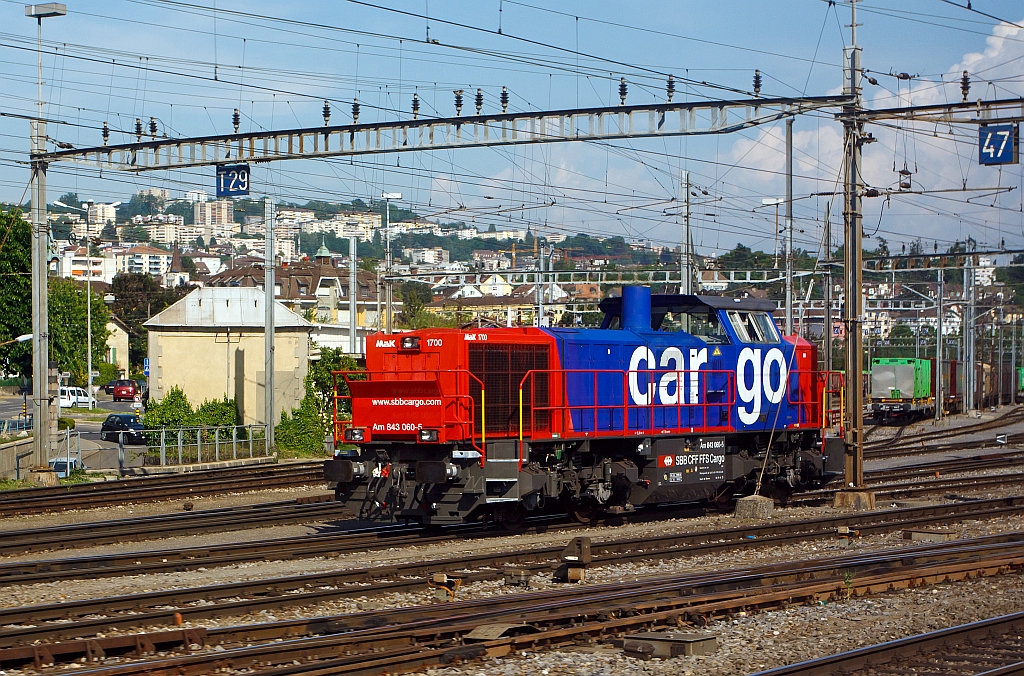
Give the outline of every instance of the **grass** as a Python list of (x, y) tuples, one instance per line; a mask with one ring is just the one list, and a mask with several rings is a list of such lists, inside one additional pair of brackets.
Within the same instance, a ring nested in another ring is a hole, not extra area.
[(4, 479), (0, 479), (0, 491), (11, 490), (25, 488), (29, 488), (39, 486), (33, 482), (30, 482), (26, 480)]
[(26, 436), (19, 436), (15, 435), (7, 436), (0, 436), (0, 444), (3, 444), (31, 439), (33, 435), (30, 430)]

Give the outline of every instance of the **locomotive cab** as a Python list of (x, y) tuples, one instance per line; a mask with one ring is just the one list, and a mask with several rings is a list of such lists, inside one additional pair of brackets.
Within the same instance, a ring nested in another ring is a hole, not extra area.
[(325, 476), (335, 487), (337, 497), (363, 519), (441, 524), (489, 518), (512, 526), (529, 513), (551, 508), (566, 510), (584, 522), (602, 512), (621, 513), (641, 505), (700, 500), (726, 502), (759, 484), (781, 495), (821, 478), (822, 376), (816, 372), (816, 347), (800, 338), (782, 337), (770, 314), (774, 305), (763, 300), (679, 295), (652, 295), (647, 287), (624, 287), (622, 297), (607, 298), (599, 305), (605, 316), (600, 328), (428, 329), (367, 339), (367, 371), (337, 374), (335, 429), (336, 445), (355, 447), (326, 462)]

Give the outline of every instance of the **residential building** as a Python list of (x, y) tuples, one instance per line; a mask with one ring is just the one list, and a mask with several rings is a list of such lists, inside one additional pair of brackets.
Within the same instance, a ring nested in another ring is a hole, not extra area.
[(88, 228), (87, 232), (83, 232), (82, 236), (90, 237), (98, 237), (103, 228), (108, 224), (112, 224), (116, 222), (116, 208), (113, 204), (93, 203), (87, 203), (87, 216)]
[(193, 206), (194, 210), (194, 224), (198, 226), (206, 226), (230, 224), (234, 224), (234, 217), (233, 202), (230, 200), (215, 200), (211, 201), (196, 201)]
[(185, 201), (194, 203), (199, 202), (204, 202), (209, 199), (209, 195), (204, 191), (198, 190), (193, 191), (187, 191), (184, 197)]
[(276, 222), (283, 223), (304, 223), (316, 220), (315, 213), (312, 209), (293, 207), (281, 207), (276, 212)]
[(406, 248), (402, 250), (402, 256), (409, 259), (412, 265), (440, 265), (449, 263), (450, 259), (450, 252), (440, 247), (433, 247), (431, 248)]
[(73, 246), (64, 249), (59, 258), (59, 276), (81, 280), (88, 279), (91, 272), (92, 282), (98, 282), (111, 283), (117, 272), (115, 259), (111, 256), (100, 255), (96, 256), (90, 256), (88, 247)]
[[(265, 424), (265, 296), (261, 289), (208, 287), (195, 290), (145, 323), (148, 332), (148, 356), (150, 360), (150, 396), (159, 402), (172, 387), (179, 387), (190, 400), (197, 403), (227, 397), (235, 400), (241, 421), (245, 424)], [(281, 411), (297, 409), (304, 394), (304, 382), (312, 349), (310, 335), (314, 326), (276, 301), (274, 311), (275, 335), (275, 352), (273, 424), (278, 423)]]
[(145, 245), (139, 245), (114, 253), (115, 266), (116, 274), (125, 273), (147, 273), (155, 277), (162, 277), (168, 270), (171, 264), (173, 256), (172, 252)]
[(137, 195), (141, 197), (154, 197), (165, 202), (170, 199), (170, 192), (168, 189), (160, 188), (149, 188), (137, 191)]
[(112, 314), (107, 324), (108, 334), (106, 345), (105, 361), (116, 366), (120, 377), (127, 377), (129, 373), (129, 328), (119, 319)]
[(477, 250), (472, 253), (472, 261), (476, 262), (479, 268), (485, 271), (493, 271), (510, 269), (512, 266), (511, 260), (500, 252), (488, 250)]
[[(331, 256), (324, 248), (313, 261), (303, 261), (275, 267), (275, 298), (297, 314), (312, 311), (317, 323), (349, 327), (349, 273), (347, 267), (334, 267)], [(377, 307), (378, 303), (376, 274), (368, 271), (359, 271), (357, 275), (356, 318), (357, 337), (361, 341), (367, 332), (376, 330), (378, 323)], [(224, 269), (205, 282), (208, 287), (254, 288), (262, 290), (265, 278), (263, 265), (249, 265)], [(395, 302), (395, 312), (401, 312), (401, 302)]]

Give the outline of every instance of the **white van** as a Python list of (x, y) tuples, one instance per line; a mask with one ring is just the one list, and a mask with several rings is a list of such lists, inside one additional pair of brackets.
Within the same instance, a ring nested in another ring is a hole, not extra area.
[(97, 404), (95, 399), (89, 396), (87, 392), (82, 388), (74, 387), (60, 387), (59, 394), (60, 401), (59, 405), (61, 408), (84, 407), (89, 407), (91, 399), (94, 408)]

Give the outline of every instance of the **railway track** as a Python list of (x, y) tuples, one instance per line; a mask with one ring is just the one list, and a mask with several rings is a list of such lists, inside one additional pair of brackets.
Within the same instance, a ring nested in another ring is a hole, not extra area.
[[(865, 444), (864, 458), (878, 458), (921, 453), (930, 453), (939, 450), (953, 450), (964, 446), (963, 442), (953, 442), (942, 444), (937, 447), (929, 442), (965, 436), (992, 430), (998, 430), (1017, 423), (1024, 422), (1024, 407), (1017, 406), (991, 420), (962, 426), (924, 432), (904, 437), (907, 426), (901, 426), (895, 437)], [(971, 443), (984, 445), (965, 446), (969, 448), (980, 448), (993, 445), (994, 440), (979, 440)]]
[[(940, 477), (909, 482), (869, 483), (867, 488), (875, 494), (875, 502), (880, 502), (935, 495), (941, 495), (954, 499), (971, 499), (958, 497), (956, 491), (988, 490), (1005, 488), (1024, 484), (1024, 471), (983, 476), (946, 478)], [(843, 487), (827, 488), (803, 492), (790, 496), (782, 501), (788, 506), (803, 506), (824, 504), (832, 500), (837, 492), (843, 490)]]
[(127, 541), (138, 541), (211, 532), (221, 532), (271, 526), (343, 520), (352, 520), (352, 515), (330, 495), (319, 495), (289, 500), (190, 512), (182, 512), (133, 518), (71, 524), (39, 528), (4, 531), (0, 537), (0, 555), (10, 555), (29, 552), (68, 549)]
[(62, 486), (17, 489), (0, 492), (0, 517), (5, 517), (101, 507), (127, 503), (149, 502), (263, 489), (299, 486), (324, 482), (322, 463), (291, 463), (279, 465), (264, 465), (176, 474), (128, 478), (107, 482), (95, 482)]
[(1020, 637), (1024, 626), (1024, 612), (1022, 612), (926, 633), (774, 669), (760, 672), (754, 676), (825, 676), (838, 673), (879, 674), (941, 674), (1005, 676), (1024, 674), (1024, 640)]
[[(250, 581), (44, 605), (0, 609), (0, 647), (86, 637), (115, 628), (124, 629), (238, 616), (263, 610), (312, 605), (329, 600), (425, 589), (427, 576), (440, 571), (464, 571), (464, 582), (501, 579), (505, 566), (513, 565), (530, 573), (549, 572), (558, 566), (562, 545), (444, 559)], [(776, 546), (817, 539), (833, 539), (840, 525), (855, 528), (863, 535), (890, 532), (907, 528), (951, 523), (964, 519), (983, 519), (1024, 513), (1024, 498), (946, 506), (919, 508), (696, 533), (595, 542), (591, 549), (595, 566), (693, 556), (748, 547)], [(364, 551), (356, 536), (347, 541), (352, 551)], [(1024, 543), (1024, 535), (1010, 533), (1004, 540)]]
[[(327, 617), (209, 629), (153, 633), (79, 641), (41, 643), (0, 650), (0, 667), (37, 666), (134, 654), (135, 661), (78, 667), (77, 672), (97, 676), (162, 673), (183, 675), (258, 668), (261, 674), (395, 674), (481, 657), (598, 640), (622, 640), (623, 634), (635, 630), (703, 623), (715, 616), (800, 603), (842, 599), (892, 589), (1010, 572), (1019, 573), (1024, 567), (1024, 537), (1017, 533), (947, 543), (923, 545), (814, 560), (644, 579), (564, 588), (534, 592), (524, 591), (446, 604), (442, 613), (435, 604)], [(175, 641), (194, 654), (154, 655), (148, 660), (146, 654)], [(477, 642), (466, 636), (476, 628), (503, 624), (505, 629)]]

